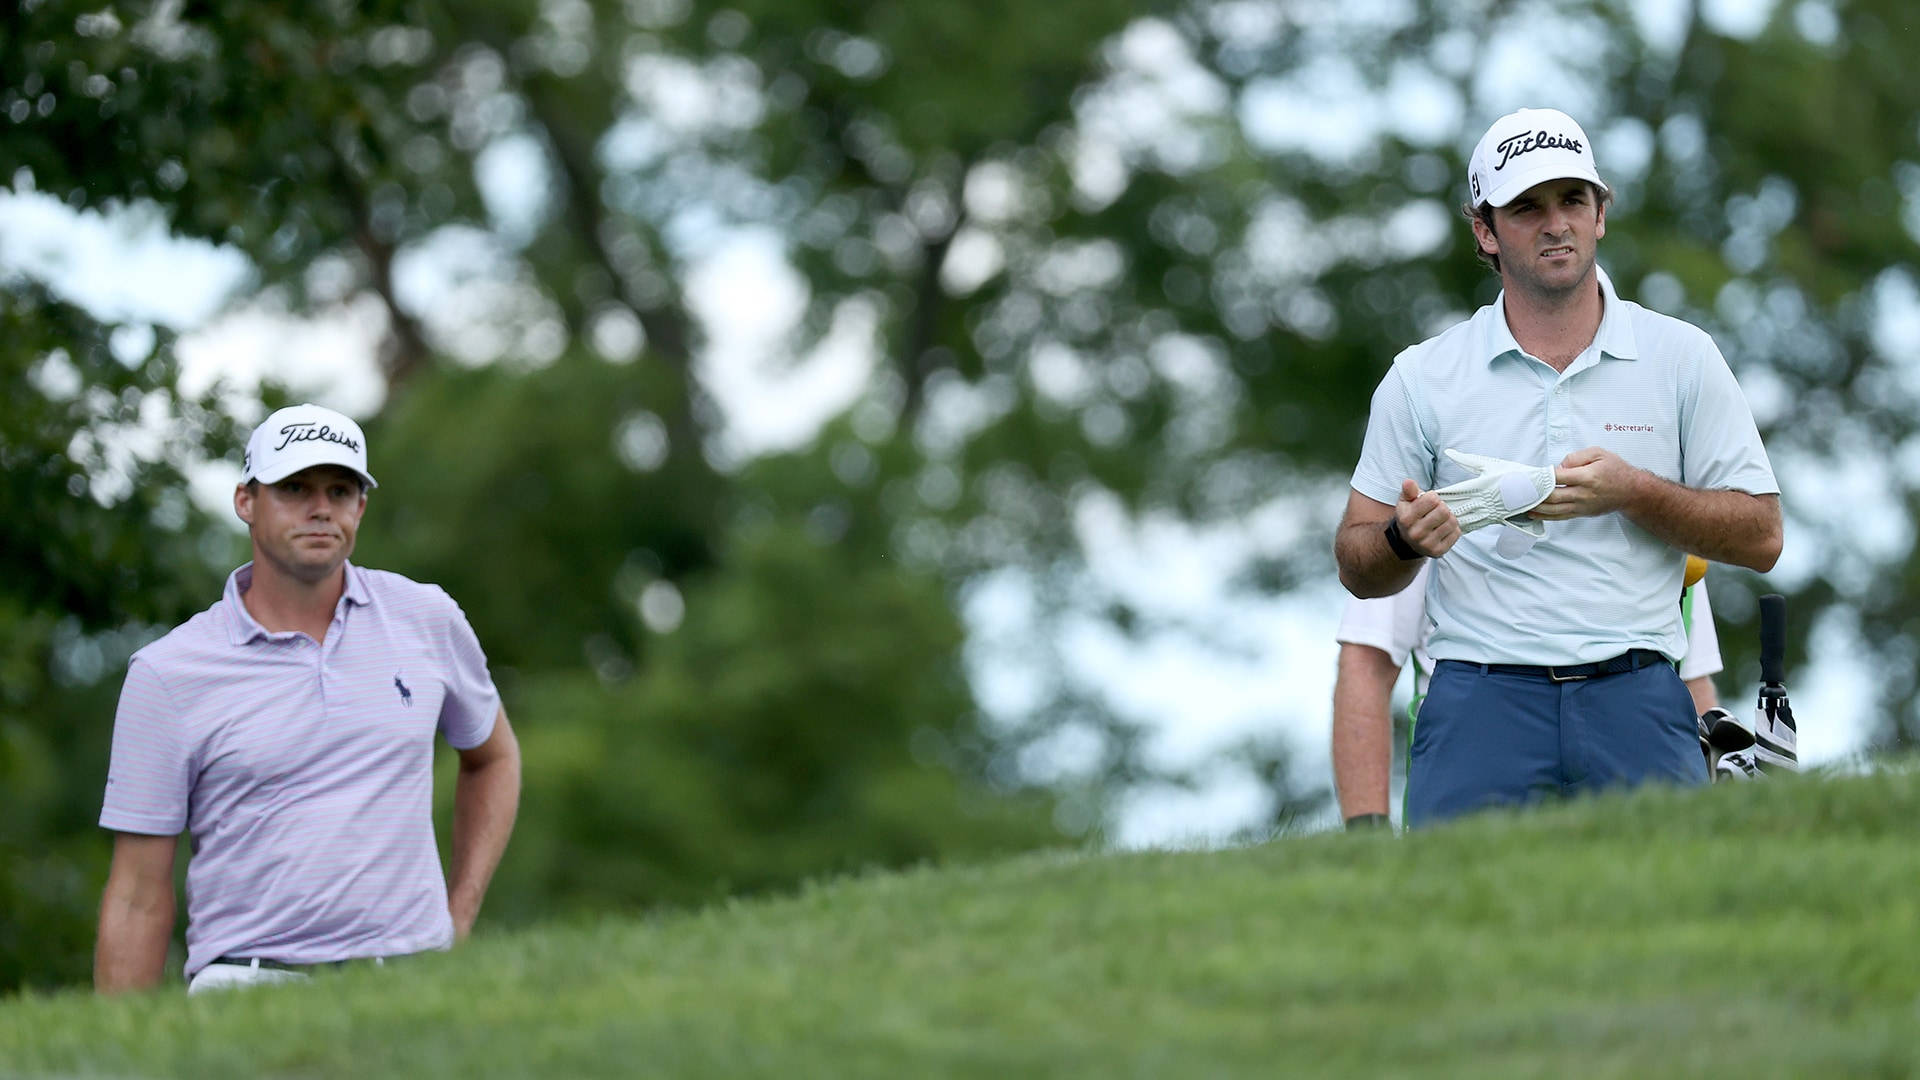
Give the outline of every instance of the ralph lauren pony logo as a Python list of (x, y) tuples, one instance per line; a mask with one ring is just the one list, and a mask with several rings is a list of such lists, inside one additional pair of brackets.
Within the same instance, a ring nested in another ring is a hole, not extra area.
[(410, 708), (414, 705), (411, 691), (402, 680), (401, 673), (397, 672), (393, 681), (404, 706)]

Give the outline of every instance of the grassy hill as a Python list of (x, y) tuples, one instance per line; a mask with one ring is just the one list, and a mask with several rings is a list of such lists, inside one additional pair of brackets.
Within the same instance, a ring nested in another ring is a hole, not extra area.
[(1523, 816), (1493, 816), (1414, 836), (1320, 835), (1230, 851), (1031, 857), (995, 865), (831, 881), (789, 898), (654, 920), (615, 921), (482, 939), (455, 954), (325, 978), (310, 985), (188, 1000), (177, 989), (115, 1002), (74, 994), (0, 1002), (0, 1075), (38, 1077), (454, 1077), (1367, 1076), (1909, 1076), (1920, 1066), (1920, 775), (1886, 774), (1596, 800)]

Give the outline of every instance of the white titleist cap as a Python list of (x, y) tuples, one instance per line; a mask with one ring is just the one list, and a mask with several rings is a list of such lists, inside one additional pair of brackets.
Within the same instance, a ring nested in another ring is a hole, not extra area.
[(1550, 109), (1521, 109), (1497, 119), (1477, 143), (1469, 163), (1469, 184), (1472, 206), (1503, 207), (1526, 190), (1544, 181), (1568, 178), (1588, 180), (1606, 189), (1607, 185), (1599, 178), (1590, 142), (1580, 125), (1564, 113)]
[(367, 469), (366, 439), (358, 423), (343, 414), (312, 404), (300, 404), (275, 411), (252, 432), (247, 445), (243, 467), (242, 482), (254, 480), (270, 484), (315, 465), (340, 465), (358, 474), (370, 489), (378, 485)]

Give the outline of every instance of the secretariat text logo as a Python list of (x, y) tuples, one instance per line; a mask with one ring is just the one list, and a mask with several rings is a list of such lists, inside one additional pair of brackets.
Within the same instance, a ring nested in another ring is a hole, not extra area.
[(1656, 429), (1654, 425), (1648, 424), (1631, 424), (1605, 423), (1604, 430), (1608, 432), (1635, 433), (1654, 433)]

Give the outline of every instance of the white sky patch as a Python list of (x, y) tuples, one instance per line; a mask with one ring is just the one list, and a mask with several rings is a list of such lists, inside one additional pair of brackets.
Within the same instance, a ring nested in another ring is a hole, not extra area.
[(1382, 227), (1384, 248), (1397, 259), (1412, 259), (1428, 255), (1443, 247), (1456, 224), (1456, 219), (1440, 201), (1428, 199), (1407, 203), (1392, 213)]
[(923, 451), (937, 457), (956, 454), (968, 438), (994, 420), (1006, 414), (1017, 401), (1015, 388), (1009, 376), (995, 374), (971, 383), (948, 371), (942, 371), (929, 379), (924, 390), (924, 403), (915, 428), (916, 441)]
[(1711, 29), (1726, 36), (1744, 39), (1752, 38), (1762, 31), (1772, 17), (1776, 4), (1770, 0), (1700, 0), (1700, 14), (1703, 22)]
[[(1155, 764), (1173, 768), (1194, 767), (1251, 734), (1283, 735), (1300, 753), (1301, 777), (1326, 778), (1326, 748), (1317, 741), (1309, 746), (1308, 731), (1330, 724), (1329, 706), (1335, 651), (1330, 625), (1322, 636), (1308, 610), (1316, 598), (1299, 594), (1279, 600), (1222, 598), (1196, 603), (1185, 614), (1233, 637), (1232, 649), (1220, 649), (1216, 643), (1177, 632), (1149, 633), (1135, 641), (1100, 619), (1076, 620), (1066, 631), (1062, 654), (1080, 678), (1100, 688), (1101, 695), (1119, 715), (1153, 724), (1158, 730), (1148, 749)], [(1295, 666), (1311, 664), (1324, 675), (1303, 680), (1292, 677)], [(1306, 696), (1319, 683), (1326, 693)], [(1324, 588), (1317, 604), (1327, 607)]]
[(1005, 251), (1000, 241), (985, 230), (964, 225), (954, 237), (940, 270), (940, 283), (952, 296), (970, 295), (1005, 267)]
[(1122, 32), (1115, 50), (1117, 65), (1149, 79), (1174, 110), (1190, 114), (1219, 113), (1227, 104), (1226, 90), (1219, 80), (1195, 61), (1185, 38), (1165, 22), (1151, 17), (1137, 21)]
[(1880, 275), (1871, 288), (1871, 296), (1875, 309), (1875, 322), (1871, 337), (1876, 351), (1883, 357), (1901, 361), (1890, 366), (1907, 374), (1910, 379), (1918, 377), (1912, 372), (1913, 365), (1904, 361), (1920, 351), (1920, 293), (1910, 272), (1903, 268), (1891, 268)]
[(1234, 839), (1236, 833), (1263, 819), (1270, 811), (1272, 795), (1258, 780), (1243, 770), (1223, 767), (1212, 771), (1197, 790), (1155, 786), (1141, 789), (1123, 798), (1116, 814), (1118, 820), (1111, 836), (1114, 846), (1124, 849), (1181, 849), (1214, 847)]
[(1613, 187), (1640, 180), (1651, 163), (1655, 144), (1653, 130), (1639, 118), (1621, 118), (1591, 133), (1595, 143), (1595, 157), (1603, 178)]
[(1499, 25), (1485, 45), (1473, 90), (1476, 100), (1490, 105), (1486, 121), (1521, 107), (1546, 107), (1560, 109), (1577, 119), (1594, 116), (1601, 101), (1600, 78), (1590, 69), (1597, 58), (1586, 44), (1592, 41), (1566, 15), (1530, 8)]
[(475, 182), (494, 226), (505, 239), (518, 246), (531, 240), (546, 214), (550, 199), (551, 177), (543, 150), (533, 138), (523, 133), (498, 138), (479, 152), (474, 161)]
[(94, 210), (76, 211), (48, 195), (0, 191), (0, 274), (23, 273), (46, 284), (53, 293), (85, 308), (104, 322), (154, 323), (180, 329), (200, 324), (220, 309), (252, 277), (248, 259), (232, 248), (173, 236), (161, 211), (152, 204), (124, 207), (107, 215)]
[(1335, 55), (1321, 55), (1284, 79), (1262, 78), (1249, 81), (1241, 99), (1240, 120), (1247, 139), (1255, 147), (1270, 153), (1304, 153), (1327, 162), (1348, 163), (1355, 161), (1378, 140), (1384, 118), (1377, 95), (1367, 87), (1352, 62)]
[(1230, 106), (1225, 85), (1197, 63), (1181, 34), (1157, 19), (1141, 19), (1122, 32), (1108, 53), (1115, 73), (1084, 96), (1077, 116), (1082, 136), (1093, 146), (1111, 147), (1129, 159), (1148, 159), (1173, 172), (1182, 172), (1209, 163), (1215, 151), (1206, 119), (1225, 115)]
[[(500, 237), (465, 225), (440, 228), (397, 254), (393, 264), (395, 290), (402, 309), (412, 313), (435, 349), (465, 364), (476, 366), (502, 360), (534, 366), (553, 361), (567, 346), (567, 330), (562, 315), (516, 259), (503, 248)], [(637, 319), (628, 328), (637, 334)]]
[(1676, 53), (1685, 39), (1688, 17), (1688, 4), (1675, 0), (1641, 0), (1628, 6), (1640, 37), (1652, 50), (1661, 55), (1671, 56)]
[(1413, 143), (1432, 145), (1444, 144), (1459, 137), (1465, 117), (1465, 105), (1457, 83), (1439, 75), (1423, 63), (1404, 61), (1395, 64), (1386, 92), (1388, 129)]
[[(1789, 696), (1794, 705), (1799, 753), (1803, 764), (1818, 765), (1837, 761), (1858, 753), (1871, 733), (1867, 723), (1879, 710), (1872, 691), (1880, 684), (1865, 657), (1869, 655), (1862, 645), (1856, 615), (1850, 610), (1836, 606), (1825, 611), (1813, 628), (1808, 654), (1822, 659), (1811, 666), (1797, 683), (1789, 672)], [(1734, 697), (1729, 707), (1753, 706), (1746, 700), (1754, 691), (1743, 687), (1744, 695)]]
[(1023, 645), (1031, 639), (1038, 614), (1034, 589), (1022, 570), (1008, 569), (986, 573), (968, 584), (961, 597), (961, 611), (969, 629), (966, 657), (972, 684), (981, 707), (990, 718), (1011, 719), (1030, 713), (1044, 702), (1050, 673), (1031, 661), (1034, 654)]
[(311, 317), (297, 317), (263, 304), (241, 309), (182, 337), (175, 347), (181, 366), (180, 387), (185, 394), (201, 394), (221, 380), (229, 387), (228, 405), (240, 418), (254, 422), (265, 416), (256, 392), (262, 379), (276, 379), (311, 401), (362, 419), (374, 414), (385, 400), (386, 386), (378, 365), (377, 350), (387, 331), (387, 312), (376, 296), (365, 295)]
[(784, 257), (777, 236), (762, 230), (737, 230), (723, 238), (689, 275), (686, 295), (690, 306), (705, 328), (709, 341), (698, 362), (699, 379), (720, 405), (728, 420), (721, 451), (729, 459), (798, 447), (810, 441), (825, 421), (847, 409), (866, 388), (874, 365), (873, 345), (877, 315), (863, 302), (850, 302), (837, 311), (829, 334), (810, 355), (795, 357), (791, 349), (793, 331), (807, 304), (807, 285)]

